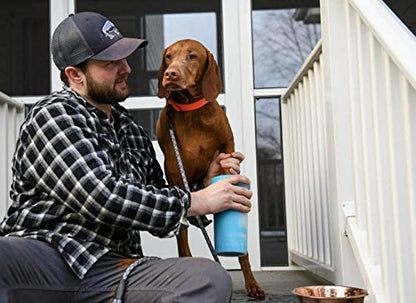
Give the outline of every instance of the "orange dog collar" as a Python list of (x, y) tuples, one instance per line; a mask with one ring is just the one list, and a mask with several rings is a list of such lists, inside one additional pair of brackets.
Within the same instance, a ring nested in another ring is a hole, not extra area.
[(168, 99), (168, 103), (177, 111), (179, 112), (182, 111), (191, 111), (196, 110), (203, 107), (204, 106), (210, 102), (203, 98), (201, 99), (196, 101), (192, 103), (186, 104), (182, 104), (175, 102), (171, 99)]

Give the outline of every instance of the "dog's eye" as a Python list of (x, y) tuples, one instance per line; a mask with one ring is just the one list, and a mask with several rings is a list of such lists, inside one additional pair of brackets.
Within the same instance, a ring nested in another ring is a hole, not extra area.
[(198, 57), (194, 54), (190, 54), (189, 57), (191, 59), (195, 59)]
[(169, 60), (171, 57), (171, 55), (170, 54), (166, 54), (165, 58)]

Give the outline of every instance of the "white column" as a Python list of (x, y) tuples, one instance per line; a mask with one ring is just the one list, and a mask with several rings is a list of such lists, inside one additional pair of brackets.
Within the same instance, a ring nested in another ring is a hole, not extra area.
[[(250, 0), (223, 0), (222, 6), (224, 45), (224, 66), (225, 98), (226, 111), (234, 134), (235, 140), (236, 150), (243, 152), (246, 158), (242, 166), (242, 173), (248, 176), (252, 180), (251, 187), (254, 194), (252, 200), (252, 209), (249, 214), (248, 225), (248, 247), (252, 269), (255, 270), (260, 270), (260, 247), (258, 209), (257, 180), (255, 134), (255, 120), (253, 70), (252, 29), (252, 12)], [(227, 264), (232, 258), (227, 258)]]

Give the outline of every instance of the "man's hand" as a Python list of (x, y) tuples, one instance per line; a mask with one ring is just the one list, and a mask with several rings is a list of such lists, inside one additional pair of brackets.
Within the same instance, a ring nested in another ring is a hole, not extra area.
[(217, 151), (214, 155), (209, 167), (206, 175), (204, 179), (204, 185), (205, 187), (209, 186), (212, 178), (219, 175), (223, 173), (224, 169), (228, 169), (232, 175), (240, 173), (240, 163), (246, 158), (243, 154), (239, 152), (234, 152), (230, 154), (220, 153)]
[(187, 211), (187, 217), (191, 216), (211, 214), (217, 213), (225, 210), (232, 209), (247, 213), (251, 208), (251, 203), (252, 191), (243, 187), (237, 185), (239, 182), (243, 183), (250, 184), (250, 180), (246, 176), (240, 175), (232, 175), (230, 177), (220, 180), (201, 190), (191, 193), (191, 205)]

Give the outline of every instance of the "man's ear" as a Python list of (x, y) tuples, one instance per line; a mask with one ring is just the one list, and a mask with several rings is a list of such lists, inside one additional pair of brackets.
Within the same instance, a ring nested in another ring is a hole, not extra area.
[(71, 84), (71, 82), (73, 83), (80, 84), (84, 81), (85, 77), (85, 75), (81, 70), (77, 68), (72, 66), (67, 66), (69, 67), (66, 67), (64, 72), (68, 79)]

